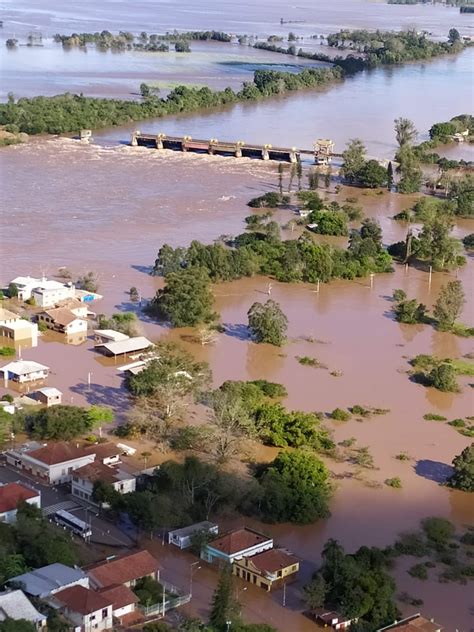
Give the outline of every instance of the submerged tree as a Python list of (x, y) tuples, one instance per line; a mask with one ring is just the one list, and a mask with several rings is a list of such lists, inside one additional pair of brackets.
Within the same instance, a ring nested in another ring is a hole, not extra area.
[(344, 178), (351, 183), (357, 180), (360, 172), (364, 166), (365, 163), (366, 149), (361, 139), (353, 139), (348, 142), (346, 149), (343, 152), (343, 163), (341, 167), (341, 172)]
[(465, 297), (461, 281), (457, 280), (446, 283), (441, 289), (433, 311), (434, 315), (438, 322), (439, 329), (446, 331), (451, 329), (462, 310), (465, 301)]
[(407, 118), (399, 117), (394, 122), (396, 137), (397, 142), (400, 148), (406, 145), (412, 145), (418, 134), (413, 122)]
[(474, 443), (471, 443), (471, 445), (466, 447), (462, 452), (453, 459), (454, 472), (448, 480), (448, 485), (456, 489), (469, 492), (474, 492)]
[(256, 342), (262, 342), (280, 346), (285, 342), (288, 320), (282, 311), (278, 303), (270, 299), (264, 304), (256, 302), (252, 305), (248, 312), (248, 318), (249, 328)]

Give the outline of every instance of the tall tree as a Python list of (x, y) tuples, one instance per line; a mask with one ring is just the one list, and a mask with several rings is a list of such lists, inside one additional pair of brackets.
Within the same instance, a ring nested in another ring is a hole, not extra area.
[(313, 577), (309, 584), (304, 586), (304, 595), (305, 601), (309, 608), (312, 609), (323, 607), (325, 604), (327, 588), (325, 580), (321, 574), (317, 573)]
[(390, 161), (387, 167), (387, 187), (388, 191), (391, 191), (393, 186), (394, 177), (393, 170), (393, 166), (391, 161)]
[(280, 347), (285, 342), (288, 320), (282, 311), (278, 303), (270, 299), (264, 304), (256, 302), (252, 305), (248, 312), (248, 318), (249, 328), (256, 342), (266, 342)]
[(301, 160), (298, 160), (296, 167), (297, 176), (298, 184), (298, 191), (301, 191), (302, 185), (302, 178), (303, 172)]
[(163, 316), (175, 327), (194, 326), (203, 323), (211, 322), (216, 316), (212, 309), (213, 303), (213, 298), (210, 288), (210, 281), (207, 272), (202, 268), (189, 268), (170, 273), (166, 277), (166, 286), (158, 291), (150, 304), (150, 312)]
[(435, 305), (433, 313), (438, 322), (438, 328), (445, 331), (452, 328), (456, 320), (459, 316), (465, 302), (465, 296), (461, 281), (455, 280), (448, 283), (442, 287)]
[(397, 142), (400, 148), (406, 145), (412, 145), (418, 134), (414, 124), (411, 120), (403, 117), (398, 117), (394, 122), (396, 137)]
[(283, 176), (284, 170), (283, 163), (280, 162), (278, 166), (278, 179), (279, 193), (281, 197), (283, 194)]
[(231, 567), (224, 567), (220, 574), (217, 586), (213, 596), (210, 617), (210, 625), (218, 632), (223, 632), (229, 628), (227, 621), (234, 623), (238, 618), (238, 605), (233, 594), (233, 587)]
[(398, 185), (398, 192), (408, 194), (417, 192), (420, 190), (422, 182), (422, 173), (419, 161), (413, 149), (408, 143), (404, 143), (398, 152), (396, 157), (398, 161), (399, 165), (397, 169), (400, 175), (400, 179)]
[(453, 459), (454, 472), (447, 482), (449, 486), (463, 491), (474, 492), (474, 443), (471, 443), (471, 445), (466, 447), (462, 452)]
[(341, 172), (344, 178), (350, 182), (355, 182), (358, 178), (359, 174), (365, 163), (366, 157), (366, 148), (361, 139), (351, 139), (348, 144), (342, 155), (343, 159), (343, 163), (341, 167)]

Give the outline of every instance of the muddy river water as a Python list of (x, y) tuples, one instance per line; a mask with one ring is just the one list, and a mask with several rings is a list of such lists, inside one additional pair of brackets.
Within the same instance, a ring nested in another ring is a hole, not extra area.
[[(389, 296), (399, 286), (431, 307), (441, 286), (457, 274), (435, 273), (430, 286), (427, 272), (397, 266), (393, 274), (375, 276), (372, 289), (368, 279), (332, 282), (316, 292), (314, 286), (273, 283), (272, 295), (289, 317), (289, 343), (281, 350), (249, 342), (245, 329), (247, 310), (254, 301), (266, 299), (268, 279), (254, 278), (215, 286), (216, 305), (228, 330), (212, 346), (200, 347), (181, 339), (182, 334), (142, 319), (139, 326), (148, 337), (176, 339), (211, 365), (216, 385), (227, 379), (267, 379), (286, 384), (289, 408), (324, 411), (357, 404), (390, 409), (390, 413), (361, 422), (329, 423), (337, 442), (353, 436), (374, 455), (376, 469), (367, 471), (364, 482), (342, 477), (338, 482), (329, 519), (310, 526), (265, 526), (279, 543), (303, 558), (302, 579), (307, 579), (319, 562), (322, 545), (330, 537), (338, 538), (350, 551), (364, 544), (387, 545), (402, 531), (416, 529), (422, 517), (434, 515), (449, 517), (461, 531), (474, 522), (474, 505), (471, 496), (440, 486), (452, 459), (470, 442), (447, 424), (423, 420), (424, 413), (435, 412), (452, 419), (473, 415), (472, 389), (467, 378), (460, 378), (461, 393), (446, 394), (414, 384), (407, 377), (408, 359), (419, 353), (458, 358), (473, 351), (470, 340), (435, 331), (429, 326), (403, 326), (393, 321)], [(96, 144), (85, 146), (71, 139), (32, 139), (29, 144), (0, 150), (0, 175), (2, 190), (0, 281), (7, 282), (16, 275), (52, 276), (64, 265), (76, 274), (96, 270), (104, 299), (93, 310), (106, 313), (130, 308), (127, 289), (137, 286), (145, 300), (152, 296), (162, 281), (147, 274), (161, 244), (185, 245), (195, 238), (208, 243), (220, 235), (242, 232), (247, 200), (277, 186), (276, 166), (255, 161), (151, 151), (122, 145), (136, 125), (94, 133)], [(309, 146), (314, 137), (332, 135), (340, 147), (352, 136), (361, 136), (375, 156), (393, 155), (393, 117), (403, 115), (413, 118), (423, 135), (434, 122), (472, 109), (472, 79), (473, 49), (458, 57), (361, 74), (321, 93), (307, 93), (212, 113), (147, 122), (141, 129)], [(18, 0), (4, 3), (5, 37), (40, 29), (46, 36), (58, 32), (118, 29), (163, 31), (174, 28), (215, 28), (237, 32), (331, 32), (341, 27), (394, 28), (414, 26), (443, 36), (451, 25), (472, 34), (474, 19), (447, 7), (403, 7), (359, 0), (325, 0), (321, 5), (305, 0), (293, 8), (282, 2), (134, 2), (69, 2)], [(50, 365), (53, 373), (48, 383), (63, 390), (66, 402), (111, 404), (119, 417), (128, 404), (114, 363), (98, 358), (90, 343), (68, 346), (47, 335), (35, 349), (22, 349), (22, 356)], [(424, 600), (423, 611), (445, 625), (448, 632), (472, 630), (472, 585), (438, 584), (435, 571), (426, 583), (409, 577), (403, 562), (395, 570), (398, 588)], [(295, 590), (289, 592), (287, 609), (281, 607), (281, 592), (269, 597), (250, 588), (241, 599), (249, 620), (267, 620), (281, 630), (310, 631), (316, 627), (292, 610), (300, 607)], [(413, 197), (390, 194), (375, 196), (344, 188), (338, 196), (329, 192), (329, 200), (357, 196), (367, 214), (380, 220), (386, 244), (403, 238), (407, 229), (390, 218), (413, 203)], [(215, 576), (205, 569), (196, 573), (194, 609), (204, 617)], [(178, 580), (185, 581), (189, 568), (186, 556), (179, 560), (157, 542), (148, 543)], [(467, 296), (462, 321), (474, 323), (472, 259), (458, 272)], [(58, 93), (79, 80), (76, 71), (67, 79), (67, 63), (61, 58)], [(126, 64), (123, 71), (134, 76), (104, 92), (128, 89), (144, 70)], [(316, 356), (329, 370), (300, 366), (295, 356)], [(223, 80), (207, 48), (204, 54), (216, 86)], [(474, 232), (474, 221), (458, 221), (456, 236)], [(398, 490), (382, 485), (386, 477), (400, 476), (404, 487)], [(270, 460), (275, 452), (263, 449), (252, 458)], [(307, 20), (305, 24), (280, 26), (279, 19)], [(343, 476), (347, 464), (329, 464), (336, 473)], [(284, 225), (292, 216), (284, 210), (276, 217)], [(405, 450), (412, 460), (401, 462), (393, 457)], [(469, 159), (473, 149), (464, 147), (455, 153)], [(89, 81), (87, 73), (83, 80), (86, 94)], [(22, 64), (24, 73), (28, 63), (24, 52)], [(94, 73), (100, 62), (94, 57)]]

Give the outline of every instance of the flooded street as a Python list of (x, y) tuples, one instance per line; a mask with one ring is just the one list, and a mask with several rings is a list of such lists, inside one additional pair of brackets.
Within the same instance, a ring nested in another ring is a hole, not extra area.
[[(433, 274), (431, 285), (426, 271), (396, 265), (393, 273), (376, 275), (372, 287), (368, 278), (322, 284), (318, 294), (315, 285), (273, 283), (272, 295), (289, 319), (288, 342), (282, 349), (250, 342), (246, 328), (248, 308), (256, 301), (267, 301), (268, 278), (258, 277), (214, 285), (215, 306), (227, 331), (205, 348), (189, 341), (189, 330), (173, 330), (148, 320), (129, 299), (129, 289), (134, 285), (147, 302), (164, 281), (148, 274), (163, 243), (186, 246), (194, 239), (209, 243), (221, 236), (243, 233), (248, 200), (278, 187), (277, 163), (133, 148), (127, 145), (132, 130), (310, 148), (316, 138), (332, 137), (339, 153), (350, 138), (362, 137), (370, 155), (392, 159), (395, 148), (393, 120), (400, 115), (413, 120), (423, 140), (432, 124), (473, 109), (473, 47), (458, 56), (363, 72), (331, 87), (197, 114), (181, 115), (93, 132), (94, 142), (88, 146), (67, 138), (31, 138), (28, 143), (0, 149), (0, 183), (2, 190), (0, 283), (4, 285), (17, 275), (54, 277), (62, 265), (76, 277), (92, 270), (97, 274), (102, 300), (91, 307), (98, 314), (135, 309), (139, 315), (140, 335), (179, 342), (197, 358), (210, 363), (216, 388), (225, 380), (265, 379), (286, 385), (288, 408), (327, 413), (356, 405), (388, 409), (387, 414), (344, 422), (324, 421), (337, 443), (354, 437), (357, 447), (368, 446), (376, 467), (358, 471), (349, 462), (325, 459), (334, 476), (335, 489), (330, 518), (309, 526), (263, 525), (244, 517), (222, 519), (221, 529), (246, 524), (264, 531), (303, 559), (299, 583), (289, 587), (286, 608), (282, 606), (282, 590), (268, 596), (251, 585), (236, 584), (245, 619), (269, 623), (283, 632), (312, 632), (317, 626), (301, 614), (303, 608), (298, 591), (319, 565), (322, 547), (328, 538), (336, 538), (351, 552), (363, 545), (387, 546), (402, 532), (416, 530), (424, 516), (445, 516), (463, 533), (474, 521), (474, 504), (469, 494), (450, 490), (441, 484), (449, 473), (452, 459), (472, 441), (446, 423), (422, 419), (427, 412), (446, 416), (448, 421), (473, 415), (472, 378), (459, 377), (460, 393), (444, 393), (410, 381), (408, 360), (421, 353), (457, 359), (474, 352), (472, 340), (437, 331), (429, 325), (403, 325), (393, 321), (391, 294), (398, 287), (432, 308), (442, 285), (456, 278), (462, 281), (467, 300), (460, 321), (474, 325), (474, 257), (459, 272)], [(383, 0), (301, 0), (296, 7), (280, 0), (250, 2), (171, 0), (106, 1), (4, 0), (2, 7), (1, 99), (11, 90), (17, 96), (82, 91), (87, 95), (137, 98), (138, 85), (144, 80), (167, 90), (179, 83), (235, 88), (259, 67), (283, 68), (292, 58), (233, 44), (193, 43), (190, 56), (64, 50), (48, 40), (44, 48), (6, 51), (3, 40), (36, 31), (51, 39), (53, 34), (104, 30), (155, 31), (211, 29), (265, 36), (295, 31), (307, 46), (311, 34), (337, 32), (341, 27), (395, 30), (408, 27), (428, 31), (438, 39), (454, 26), (464, 35), (474, 35), (474, 15), (462, 15), (457, 7), (388, 4)], [(91, 336), (81, 345), (67, 345), (50, 333), (41, 337), (37, 347), (17, 349), (18, 355), (52, 367), (47, 384), (64, 391), (63, 403), (110, 405), (121, 422), (130, 404), (115, 362), (95, 353)], [(424, 583), (406, 573), (415, 558), (401, 558), (393, 569), (398, 594), (405, 591), (424, 601), (423, 612), (445, 626), (446, 632), (473, 632), (473, 584), (439, 583), (440, 563)], [(407, 226), (391, 218), (418, 198), (344, 187), (337, 196), (333, 189), (319, 192), (330, 201), (356, 197), (365, 214), (380, 221), (385, 245), (405, 238)], [(142, 542), (163, 563), (165, 579), (187, 588), (192, 557), (155, 540)], [(193, 599), (186, 611), (206, 618), (217, 574), (204, 565), (194, 576)], [(474, 160), (474, 147), (468, 143), (437, 148), (437, 152), (450, 158)], [(254, 445), (246, 456), (249, 462), (271, 461), (278, 450)], [(474, 231), (473, 220), (457, 220), (454, 235), (460, 238)], [(296, 356), (314, 356), (325, 368), (302, 367)], [(297, 215), (281, 209), (274, 215), (282, 226)], [(385, 479), (399, 476), (402, 489), (388, 487)], [(192, 423), (204, 422), (204, 411), (198, 407)], [(399, 604), (405, 615), (420, 610)], [(328, 238), (345, 247), (345, 238)], [(394, 458), (406, 451), (409, 461)], [(281, 18), (300, 22), (280, 24)]]

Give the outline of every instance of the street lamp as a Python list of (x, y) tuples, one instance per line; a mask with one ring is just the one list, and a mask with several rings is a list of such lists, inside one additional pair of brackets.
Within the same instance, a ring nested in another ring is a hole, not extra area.
[(190, 564), (190, 587), (189, 591), (191, 598), (192, 596), (193, 576), (195, 572), (199, 570), (201, 568), (199, 560), (195, 562)]
[(226, 621), (227, 631), (228, 632), (229, 632), (231, 624), (232, 624), (232, 621), (228, 620)]

